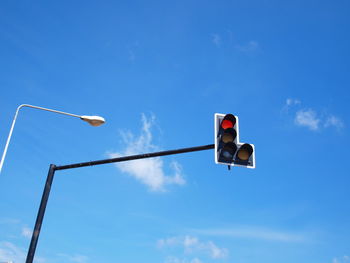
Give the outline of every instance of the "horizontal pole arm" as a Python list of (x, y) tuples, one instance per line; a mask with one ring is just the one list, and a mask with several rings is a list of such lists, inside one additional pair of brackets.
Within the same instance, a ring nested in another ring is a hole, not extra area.
[(76, 117), (80, 118), (82, 116), (74, 114), (65, 112), (52, 109), (41, 107), (27, 104), (23, 104), (18, 107), (18, 109), (19, 109), (23, 107), (27, 107), (43, 110), (52, 112), (65, 115)]
[(91, 166), (104, 164), (135, 160), (140, 159), (156, 157), (169, 155), (185, 153), (190, 152), (214, 149), (215, 145), (213, 144), (209, 144), (211, 145), (206, 145), (194, 147), (184, 148), (180, 149), (163, 151), (159, 152), (141, 154), (114, 158), (94, 161), (78, 163), (67, 165), (57, 166), (56, 165), (55, 170), (61, 170)]

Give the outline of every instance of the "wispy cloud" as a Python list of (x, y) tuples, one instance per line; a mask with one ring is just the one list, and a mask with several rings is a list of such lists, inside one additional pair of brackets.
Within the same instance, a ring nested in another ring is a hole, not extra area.
[(249, 53), (254, 52), (260, 49), (259, 43), (256, 41), (252, 40), (246, 43), (247, 44), (243, 44), (237, 45), (235, 46), (237, 50), (240, 50), (238, 51)]
[(336, 117), (332, 115), (328, 117), (327, 118), (324, 125), (326, 127), (334, 127), (338, 129), (338, 130), (344, 127), (344, 124), (342, 120), (337, 117)]
[(335, 257), (332, 259), (332, 263), (346, 263), (350, 262), (350, 257), (346, 255), (345, 255), (341, 257)]
[(300, 100), (295, 98), (287, 98), (283, 107), (282, 112), (289, 114), (294, 114), (294, 123), (298, 126), (307, 128), (312, 131), (319, 131), (325, 128), (335, 128), (340, 131), (345, 126), (342, 120), (338, 117), (332, 114), (324, 114), (326, 113), (320, 114), (316, 110), (309, 108), (305, 108)]
[(296, 105), (300, 105), (301, 103), (302, 102), (298, 99), (292, 98), (287, 98), (284, 106), (282, 110), (285, 111), (287, 111), (292, 107)]
[(310, 109), (306, 110), (300, 110), (296, 112), (295, 120), (294, 120), (296, 125), (301, 126), (303, 126), (308, 128), (311, 130), (315, 131), (319, 129), (319, 126), (320, 120), (317, 116), (316, 112)]
[(10, 242), (1, 242), (0, 245), (0, 262), (24, 262), (25, 260), (25, 250), (22, 248), (21, 248)]
[[(157, 158), (142, 159), (128, 162), (117, 163), (116, 167), (123, 172), (133, 177), (142, 183), (148, 186), (151, 191), (165, 191), (165, 186), (173, 184), (178, 185), (184, 185), (186, 182), (182, 172), (181, 165), (175, 161), (170, 162), (170, 170), (172, 170), (172, 175), (166, 175), (164, 168), (164, 164), (161, 158), (157, 157)], [(130, 132), (121, 132), (122, 137), (125, 144), (125, 148), (123, 151), (109, 154), (109, 156), (113, 158), (122, 156), (133, 155), (146, 152), (158, 150), (159, 148), (152, 143), (153, 136), (151, 130), (155, 120), (155, 116), (148, 118), (142, 113), (142, 131), (139, 136), (135, 136)]]
[[(15, 244), (10, 242), (4, 241), (5, 242), (0, 242), (0, 262), (11, 262), (15, 263), (20, 262), (25, 262), (27, 252), (25, 248), (20, 247)], [(57, 257), (58, 261), (57, 262), (62, 262), (83, 263), (87, 263), (88, 261), (88, 257), (78, 254), (71, 255), (65, 254), (58, 254)], [(40, 263), (48, 262), (48, 260), (49, 259), (38, 256), (35, 257), (35, 262)], [(57, 261), (55, 259), (54, 262), (56, 262)]]
[(131, 62), (134, 62), (136, 60), (136, 56), (134, 51), (130, 49), (128, 51), (128, 57)]
[(21, 233), (23, 237), (30, 239), (32, 235), (32, 229), (31, 229), (27, 227), (22, 227), (22, 231)]
[(0, 218), (0, 224), (19, 224), (21, 221), (18, 219), (11, 218), (7, 218), (3, 217), (5, 218)]
[(217, 47), (225, 46), (239, 52), (244, 53), (248, 55), (256, 54), (257, 52), (261, 50), (261, 46), (257, 40), (242, 41), (238, 41), (238, 39), (234, 37), (234, 33), (230, 30), (225, 31), (227, 32), (215, 33), (211, 34), (210, 37), (212, 43)]
[(211, 36), (212, 38), (212, 42), (218, 47), (220, 47), (222, 39), (221, 41), (221, 38), (219, 34), (212, 34)]
[(281, 231), (259, 227), (253, 226), (238, 226), (236, 227), (225, 228), (213, 229), (197, 229), (191, 230), (195, 233), (202, 235), (221, 237), (243, 238), (248, 239), (257, 239), (266, 241), (289, 242), (305, 242), (307, 239), (304, 234), (287, 232), (288, 231)]
[[(0, 262), (12, 262), (10, 263), (24, 262), (27, 254), (27, 250), (21, 247), (14, 243), (7, 241), (2, 241), (0, 244)], [(63, 254), (57, 254), (55, 258), (51, 258), (50, 261), (55, 262), (61, 262), (84, 263), (88, 262), (88, 257), (83, 255), (77, 254), (70, 255), (61, 253)], [(21, 238), (19, 237), (31, 238), (32, 232), (33, 231), (29, 228), (23, 225), (21, 235), (18, 234), (13, 236), (16, 239)], [(48, 258), (44, 258), (39, 256), (35, 256), (35, 262), (40, 263), (48, 262)], [(7, 222), (18, 224), (19, 220), (4, 220), (5, 223), (9, 223)], [(64, 260), (61, 259), (64, 258)]]
[[(10, 262), (12, 263), (25, 262), (27, 252), (24, 248), (20, 247), (15, 244), (10, 242), (4, 241), (5, 242), (0, 242), (0, 262)], [(46, 262), (47, 261), (45, 258), (38, 256), (35, 257), (35, 262), (40, 263)]]
[(196, 258), (196, 257), (192, 259), (182, 258), (171, 256), (169, 256), (169, 258), (168, 256), (164, 262), (165, 263), (202, 263), (202, 261), (200, 259)]
[(197, 237), (186, 235), (188, 236), (178, 236), (157, 240), (157, 247), (162, 249), (169, 247), (179, 247), (183, 249), (185, 254), (192, 254), (196, 253), (200, 254), (204, 254), (208, 256), (213, 259), (218, 259), (227, 258), (228, 254), (228, 250), (225, 248), (221, 248), (219, 247), (211, 241), (202, 241)]
[(299, 99), (287, 98), (286, 101), (286, 105), (288, 106), (301, 104), (301, 101)]
[(127, 48), (128, 54), (128, 58), (130, 62), (135, 62), (136, 58), (137, 60), (136, 51), (139, 45), (139, 42), (138, 41), (134, 41), (134, 42), (128, 45)]
[(63, 258), (65, 262), (67, 261), (77, 263), (84, 263), (88, 262), (89, 258), (86, 256), (77, 254), (71, 255), (60, 253), (62, 254), (58, 254), (59, 257)]

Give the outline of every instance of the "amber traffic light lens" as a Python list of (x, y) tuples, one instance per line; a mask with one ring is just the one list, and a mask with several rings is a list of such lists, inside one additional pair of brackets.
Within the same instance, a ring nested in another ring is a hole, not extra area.
[(230, 129), (226, 129), (223, 134), (221, 138), (222, 142), (225, 143), (234, 142), (234, 139), (235, 141), (237, 135), (236, 131), (232, 128), (228, 128)]
[(222, 136), (222, 140), (224, 143), (233, 142), (234, 140), (233, 136), (232, 135), (232, 134), (227, 133)]
[(240, 160), (244, 160), (244, 161), (248, 160), (250, 156), (248, 151), (244, 149), (243, 149), (239, 151), (237, 155)]
[(245, 161), (247, 161), (253, 152), (253, 149), (251, 145), (249, 144), (243, 144), (238, 151), (237, 156), (240, 160)]

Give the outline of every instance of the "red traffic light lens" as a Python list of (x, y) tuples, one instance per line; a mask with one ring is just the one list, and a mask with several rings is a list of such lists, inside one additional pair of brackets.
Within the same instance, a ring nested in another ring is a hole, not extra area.
[(221, 124), (221, 127), (224, 129), (233, 128), (234, 125), (233, 124), (230, 120), (223, 120)]
[(237, 153), (237, 157), (241, 160), (243, 161), (247, 161), (252, 154), (253, 152), (253, 147), (249, 144), (243, 144), (240, 148)]
[(230, 114), (226, 114), (221, 123), (221, 126), (224, 130), (229, 128), (233, 128), (236, 123), (236, 119), (234, 115)]

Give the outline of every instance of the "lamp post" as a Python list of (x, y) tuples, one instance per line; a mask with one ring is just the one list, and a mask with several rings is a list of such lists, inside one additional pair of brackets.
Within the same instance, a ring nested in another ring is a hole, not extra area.
[(21, 104), (17, 109), (14, 117), (6, 143), (3, 154), (2, 155), (0, 163), (0, 174), (1, 172), (9, 144), (12, 134), (19, 110), (24, 107), (28, 107), (47, 111), (56, 113), (70, 116), (79, 118), (84, 121), (88, 122), (90, 125), (95, 126), (99, 126), (105, 123), (105, 119), (103, 117), (97, 116), (78, 115), (65, 112), (46, 108), (27, 104)]

